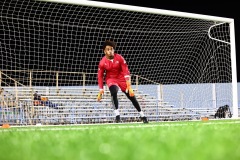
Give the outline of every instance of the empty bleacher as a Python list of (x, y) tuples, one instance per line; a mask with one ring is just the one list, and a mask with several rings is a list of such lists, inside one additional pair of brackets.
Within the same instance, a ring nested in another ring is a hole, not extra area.
[[(96, 101), (96, 96), (98, 93), (98, 89), (93, 87), (86, 88), (76, 87), (64, 87), (60, 88), (52, 87), (37, 87), (33, 88), (21, 87), (17, 89), (13, 87), (6, 87), (4, 90), (4, 94), (1, 101), (6, 103), (1, 105), (1, 123), (7, 122), (12, 124), (21, 125), (50, 124), (75, 124), (98, 123), (113, 123), (115, 119), (111, 102), (110, 93), (106, 90), (100, 103)], [(200, 119), (201, 113), (191, 109), (175, 108), (166, 102), (160, 101), (153, 97), (141, 91), (135, 91), (135, 94), (146, 116), (148, 117), (149, 121), (168, 121), (185, 120)], [(137, 111), (123, 93), (119, 92), (118, 94), (120, 115), (123, 122), (140, 122), (139, 115)], [(43, 97), (49, 98), (46, 102), (35, 105), (34, 104), (33, 94), (36, 92)], [(12, 102), (10, 106), (8, 103)]]

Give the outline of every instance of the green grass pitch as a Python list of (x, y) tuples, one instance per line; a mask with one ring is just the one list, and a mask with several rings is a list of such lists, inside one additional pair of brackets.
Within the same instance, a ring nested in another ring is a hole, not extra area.
[(240, 160), (240, 120), (210, 120), (208, 121), (160, 122), (151, 122), (148, 124), (137, 123), (117, 124), (79, 125), (57, 126), (43, 126), (21, 127), (11, 127), (7, 129), (0, 128), (0, 160), (159, 160)]

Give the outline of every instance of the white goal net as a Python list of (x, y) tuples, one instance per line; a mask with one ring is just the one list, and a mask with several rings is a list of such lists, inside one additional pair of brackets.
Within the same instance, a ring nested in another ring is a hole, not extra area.
[[(117, 44), (116, 52), (122, 54), (128, 63), (132, 78), (133, 87), (136, 91), (137, 98), (150, 121), (198, 119), (204, 116), (215, 118), (214, 115), (219, 107), (229, 105), (231, 113), (229, 117), (238, 117), (235, 47), (234, 26), (233, 19), (193, 14), (148, 8), (91, 1), (46, 1), (27, 1), (3, 0), (1, 7), (1, 23), (0, 28), (1, 44), (0, 77), (2, 90), (1, 95), (1, 123), (9, 122), (18, 124), (59, 123), (92, 123), (111, 122), (114, 117), (111, 107), (110, 97), (106, 94), (102, 103), (96, 102), (96, 96), (98, 91), (97, 80), (98, 63), (103, 56), (102, 47), (104, 40), (113, 39)], [(137, 116), (136, 111), (127, 99), (119, 93), (120, 109), (126, 121), (134, 121)], [(47, 99), (45, 104), (38, 105), (34, 104), (34, 92)]]

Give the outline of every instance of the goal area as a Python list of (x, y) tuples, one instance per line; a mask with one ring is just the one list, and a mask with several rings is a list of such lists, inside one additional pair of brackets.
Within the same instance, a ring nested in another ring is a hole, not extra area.
[[(90, 1), (64, 0), (22, 1), (4, 0), (0, 10), (1, 25), (0, 30), (1, 40), (0, 81), (1, 89), (0, 124), (9, 123), (13, 125), (101, 123), (111, 123), (115, 120), (109, 92), (106, 86), (102, 102), (96, 102), (98, 90), (97, 77), (98, 63), (104, 55), (102, 48), (103, 42), (110, 39), (115, 41), (117, 45), (115, 52), (123, 55), (127, 62), (131, 73), (132, 85), (143, 111), (150, 121), (201, 120), (204, 116), (210, 119), (223, 118), (238, 118), (238, 111), (235, 40), (234, 25), (234, 19), (150, 8), (101, 2)], [(120, 113), (124, 122), (138, 122), (139, 118), (136, 110), (124, 94), (119, 92), (118, 96)], [(229, 110), (221, 117), (215, 117), (218, 107), (229, 106)]]

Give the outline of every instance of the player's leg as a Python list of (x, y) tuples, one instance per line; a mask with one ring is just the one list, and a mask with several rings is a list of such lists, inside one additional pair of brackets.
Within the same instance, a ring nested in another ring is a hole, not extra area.
[(118, 99), (117, 94), (119, 89), (117, 85), (111, 85), (109, 88), (109, 90), (111, 94), (111, 99), (114, 110), (114, 111), (116, 118), (116, 123), (119, 123), (120, 121), (120, 116), (118, 108)]
[(126, 83), (125, 81), (121, 81), (123, 82), (119, 83), (119, 87), (121, 88), (122, 92), (126, 93), (125, 94), (132, 103), (135, 108), (136, 108), (139, 113), (140, 117), (143, 122), (144, 123), (148, 123), (148, 121), (146, 117), (141, 109), (141, 108), (135, 96), (130, 97), (132, 96), (128, 95), (130, 94), (125, 92), (126, 90)]
[(124, 92), (125, 94), (132, 103), (135, 108), (136, 108), (139, 113), (141, 120), (142, 118), (143, 123), (148, 123), (148, 121), (146, 117), (141, 109), (141, 108), (135, 96), (131, 97), (129, 94), (129, 93)]

